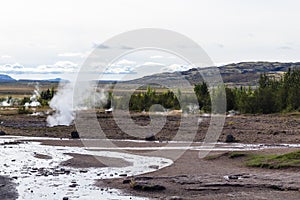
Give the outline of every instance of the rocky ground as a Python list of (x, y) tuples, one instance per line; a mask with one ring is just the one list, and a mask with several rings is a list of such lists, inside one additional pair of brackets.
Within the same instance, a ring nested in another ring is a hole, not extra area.
[[(295, 143), (300, 142), (300, 130), (299, 126), (300, 122), (300, 116), (299, 112), (294, 114), (281, 114), (259, 115), (238, 115), (231, 117), (227, 117), (219, 141), (224, 142), (228, 134), (232, 134), (238, 142), (245, 143), (266, 143), (270, 144), (275, 143)], [(47, 127), (46, 116), (13, 115), (0, 115), (0, 129), (10, 135), (14, 135), (58, 137), (70, 137), (70, 133), (75, 130), (75, 125), (66, 126)], [(116, 124), (114, 118), (111, 114), (98, 114), (97, 119), (107, 138), (112, 139), (144, 139), (144, 137), (140, 138), (128, 135), (121, 130)], [(181, 121), (181, 115), (171, 115), (167, 117), (167, 122), (163, 128), (156, 136), (158, 138), (165, 141), (171, 141), (176, 134)], [(210, 123), (210, 117), (205, 117), (200, 124), (196, 135), (193, 141), (203, 141), (204, 138)], [(151, 122), (149, 116), (141, 114), (133, 114), (132, 118), (138, 125), (147, 125)], [(87, 118), (86, 130), (92, 129)], [(134, 131), (130, 125), (125, 128), (129, 132)], [(84, 133), (85, 136), (90, 137), (98, 137), (92, 134), (88, 135)], [(196, 126), (190, 122), (191, 124), (186, 124), (186, 127)], [(145, 133), (145, 136), (150, 133)], [(122, 116), (117, 117), (122, 118)], [(126, 126), (126, 121), (124, 123)]]
[[(187, 151), (182, 157), (175, 161), (174, 165), (152, 173), (131, 178), (108, 180), (99, 180), (97, 184), (122, 189), (131, 195), (144, 196), (156, 199), (170, 199), (177, 200), (182, 199), (186, 200), (199, 199), (277, 199), (300, 199), (300, 169), (291, 169), (277, 170), (250, 168), (243, 166), (243, 159), (238, 158), (234, 159), (229, 158), (224, 155), (216, 159), (210, 160), (198, 158), (198, 152), (192, 151)], [(153, 186), (158, 185), (166, 188), (160, 191), (150, 190), (132, 187), (132, 181), (134, 185), (149, 186)], [(276, 153), (273, 149), (259, 153)], [(276, 152), (281, 152), (291, 151), (291, 149), (287, 150), (278, 150), (277, 148)]]
[[(225, 152), (215, 152), (212, 154), (220, 154), (214, 159), (200, 159), (197, 151), (188, 150), (179, 159), (175, 160), (173, 165), (156, 172), (135, 177), (126, 177), (118, 179), (108, 180), (98, 180), (96, 184), (100, 187), (118, 188), (131, 195), (137, 196), (148, 197), (156, 199), (300, 199), (300, 168), (276, 170), (245, 167), (244, 163), (246, 158), (237, 158), (233, 159), (226, 156)], [(224, 142), (229, 134), (234, 135), (235, 140), (241, 143), (263, 143), (267, 144), (296, 143), (300, 143), (300, 117), (298, 113), (293, 114), (251, 115), (238, 115), (226, 118), (225, 124), (221, 135), (218, 141)], [(70, 137), (70, 133), (75, 130), (75, 125), (69, 126), (46, 127), (46, 116), (10, 115), (0, 115), (0, 130), (10, 135), (42, 136), (55, 137)], [(107, 138), (116, 139), (138, 139), (124, 133), (116, 124), (111, 114), (98, 114), (97, 119)], [(129, 165), (129, 163), (112, 160), (107, 163), (98, 163), (96, 159), (90, 156), (79, 155), (73, 154), (73, 158), (61, 164), (63, 166), (71, 166), (79, 168), (84, 167), (103, 167), (121, 163), (121, 166)], [(164, 142), (172, 140), (180, 124), (180, 116), (176, 115), (172, 115), (167, 117), (167, 122), (163, 129), (155, 136)], [(13, 183), (9, 178), (4, 177), (0, 177), (0, 199), (14, 199), (16, 194)], [(83, 146), (79, 140), (63, 140), (53, 141), (50, 140), (42, 142), (46, 145), (71, 146)], [(210, 118), (204, 118), (201, 123), (194, 141), (202, 141), (210, 122)], [(293, 148), (283, 148), (281, 149), (270, 149), (255, 151), (256, 154), (279, 154), (296, 150)], [(131, 117), (137, 124), (144, 125), (148, 125), (150, 121), (147, 115), (135, 114)], [(116, 146), (141, 146), (150, 144), (123, 142), (116, 142)], [(146, 187), (155, 185), (162, 186), (158, 191), (140, 189)], [(153, 143), (149, 146), (160, 146), (165, 143)], [(48, 159), (43, 155), (35, 155), (43, 159)], [(129, 132), (131, 127), (127, 126)]]

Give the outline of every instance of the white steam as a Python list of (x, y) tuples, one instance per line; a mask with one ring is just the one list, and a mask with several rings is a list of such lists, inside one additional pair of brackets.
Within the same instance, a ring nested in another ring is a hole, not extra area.
[(54, 112), (53, 114), (47, 117), (47, 124), (51, 127), (60, 125), (64, 125), (68, 126), (72, 124), (72, 123), (75, 118), (75, 111), (92, 109), (96, 107), (101, 106), (106, 100), (106, 96), (104, 91), (102, 90), (99, 92), (95, 92), (95, 86), (90, 85), (89, 87), (80, 94), (76, 94), (76, 101), (73, 101), (74, 95), (74, 87), (75, 83), (64, 83), (58, 87), (58, 91), (51, 100), (49, 104)]
[(5, 100), (1, 102), (0, 101), (0, 106), (3, 107), (9, 107), (13, 105), (13, 99), (7, 97), (6, 100)]
[(52, 115), (47, 117), (47, 125), (51, 127), (59, 125), (70, 125), (74, 119), (75, 113), (74, 115), (73, 108), (73, 87), (71, 83), (67, 83), (59, 87), (58, 91), (52, 99), (49, 104), (51, 108), (55, 111)]
[(36, 84), (35, 89), (32, 96), (30, 98), (30, 102), (27, 102), (23, 105), (26, 107), (37, 107), (41, 106), (41, 104), (38, 100), (39, 96), (40, 98), (39, 86), (40, 85)]

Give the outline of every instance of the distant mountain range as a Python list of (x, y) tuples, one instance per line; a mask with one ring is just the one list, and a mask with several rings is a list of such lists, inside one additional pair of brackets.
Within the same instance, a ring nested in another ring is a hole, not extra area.
[[(261, 74), (265, 73), (271, 76), (278, 77), (288, 70), (289, 68), (294, 69), (300, 69), (300, 62), (292, 63), (268, 62), (242, 62), (238, 63), (234, 63), (218, 67), (220, 73), (222, 77), (223, 81), (226, 85), (233, 86), (254, 86), (258, 84), (258, 81)], [(209, 76), (210, 66), (205, 68), (194, 68), (187, 71), (177, 72), (169, 73), (171, 72), (164, 73), (160, 73), (148, 76), (143, 77), (135, 80), (130, 81), (126, 81), (126, 83), (130, 84), (141, 84), (148, 85), (152, 83), (159, 82), (166, 84), (170, 83), (183, 78), (187, 80), (192, 84), (196, 84), (203, 81), (202, 74)]]
[[(220, 73), (223, 79), (223, 82), (230, 86), (237, 86), (241, 85), (246, 86), (253, 86), (257, 85), (261, 73), (265, 73), (271, 76), (278, 77), (288, 70), (289, 68), (294, 69), (300, 69), (300, 62), (291, 63), (269, 62), (241, 62), (239, 63), (234, 63), (218, 67)], [(147, 85), (159, 82), (166, 84), (173, 82), (178, 80), (179, 81), (183, 79), (188, 80), (191, 84), (195, 84), (203, 81), (202, 74), (209, 76), (210, 66), (205, 68), (195, 68), (185, 71), (178, 72), (174, 72), (158, 73), (153, 75), (147, 76), (137, 79), (128, 81), (124, 81), (124, 83), (131, 84), (140, 84)], [(67, 81), (59, 78), (46, 80), (16, 80), (7, 75), (0, 75), (0, 82), (56, 82)], [(116, 81), (104, 81), (104, 83), (113, 83)]]
[(65, 82), (68, 81), (60, 78), (51, 79), (43, 80), (38, 80), (22, 79), (18, 80), (14, 79), (8, 75), (0, 74), (0, 84), (1, 82), (4, 83), (8, 83), (12, 82), (10, 83), (17, 82), (49, 82), (56, 83), (61, 82)]
[(1, 74), (0, 75), (0, 82), (16, 82), (16, 80), (7, 75)]

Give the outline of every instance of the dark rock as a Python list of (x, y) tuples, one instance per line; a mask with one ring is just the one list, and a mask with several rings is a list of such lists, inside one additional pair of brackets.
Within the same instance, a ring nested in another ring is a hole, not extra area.
[(0, 136), (5, 135), (6, 135), (6, 132), (2, 131), (0, 131)]
[(73, 188), (78, 186), (78, 184), (74, 183), (68, 186), (71, 187)]
[(159, 166), (157, 165), (150, 165), (149, 168), (154, 169), (159, 169)]
[(63, 200), (69, 200), (69, 198), (67, 197), (63, 197)]
[(124, 181), (123, 179), (123, 184), (128, 184), (132, 181), (129, 179), (125, 179)]
[(146, 191), (161, 191), (167, 189), (164, 186), (160, 185), (152, 185), (145, 183), (136, 183), (133, 185), (133, 189), (135, 190)]
[(239, 176), (237, 175), (230, 175), (229, 174), (228, 179), (239, 179)]
[(229, 133), (226, 137), (225, 143), (226, 142), (227, 143), (231, 143), (236, 141), (234, 136), (230, 134)]
[(146, 136), (145, 139), (147, 141), (155, 141), (156, 140), (155, 135), (151, 134), (150, 134)]
[(72, 131), (71, 134), (71, 138), (75, 139), (79, 139), (80, 137), (78, 132), (76, 131)]
[(19, 141), (6, 141), (8, 142), (4, 142), (3, 145), (17, 145), (22, 143)]
[(119, 174), (119, 176), (124, 177), (128, 176), (126, 175), (128, 174)]

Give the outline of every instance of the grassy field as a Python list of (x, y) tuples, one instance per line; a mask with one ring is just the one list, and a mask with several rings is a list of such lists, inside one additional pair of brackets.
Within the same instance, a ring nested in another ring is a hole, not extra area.
[(32, 95), (37, 86), (39, 86), (38, 87), (40, 91), (45, 90), (46, 90), (53, 87), (57, 88), (58, 84), (59, 83), (41, 82), (38, 83), (34, 82), (14, 82), (12, 83), (0, 83), (0, 98), (6, 98), (9, 96), (13, 97), (14, 98), (23, 98), (23, 97)]

